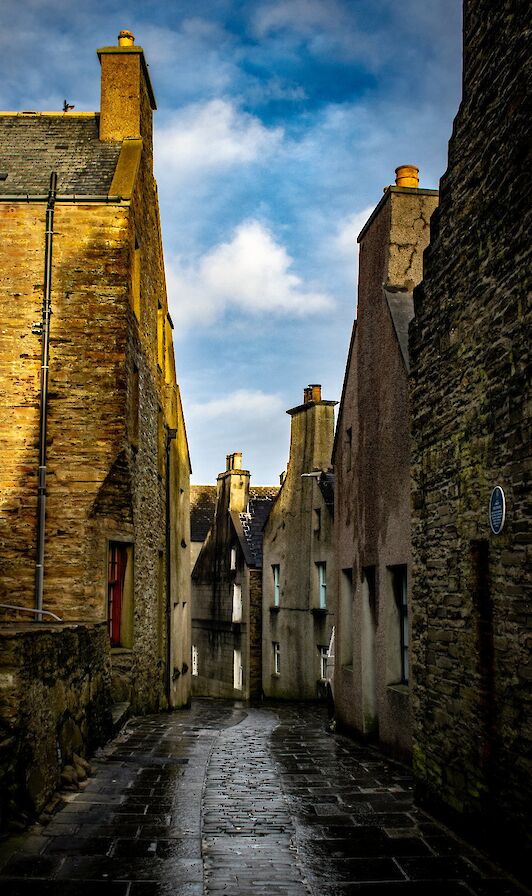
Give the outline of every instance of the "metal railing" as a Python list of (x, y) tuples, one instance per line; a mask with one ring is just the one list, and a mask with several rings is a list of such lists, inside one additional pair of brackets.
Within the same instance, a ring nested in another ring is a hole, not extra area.
[(55, 621), (59, 622), (63, 622), (63, 619), (50, 611), (39, 609), (30, 608), (14, 605), (0, 603), (0, 609), (4, 609), (16, 611), (27, 612), (36, 615), (45, 615), (51, 617)]

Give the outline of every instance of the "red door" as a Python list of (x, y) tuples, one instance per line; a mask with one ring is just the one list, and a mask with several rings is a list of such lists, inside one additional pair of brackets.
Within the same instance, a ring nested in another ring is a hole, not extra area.
[(108, 592), (108, 617), (111, 646), (121, 646), (121, 624), (125, 574), (127, 562), (127, 545), (120, 543), (110, 542), (109, 547)]

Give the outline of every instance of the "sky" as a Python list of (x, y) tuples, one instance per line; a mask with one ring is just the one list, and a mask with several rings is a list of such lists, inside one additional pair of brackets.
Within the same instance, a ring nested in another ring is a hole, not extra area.
[(351, 327), (356, 314), (357, 236), (400, 164), (418, 164), (421, 187), (436, 188), (447, 163), (447, 144), (461, 95), (461, 0), (169, 0), (71, 2), (66, 0), (2, 0), (0, 7), (0, 107), (4, 110), (60, 110), (66, 98), (79, 112), (99, 109), (100, 74), (95, 48), (116, 43), (119, 29), (129, 29), (144, 49), (157, 102), (154, 124), (155, 173), (158, 183), (169, 303), (174, 325), (175, 351), (195, 483), (211, 483), (224, 468), (226, 454), (239, 450), (255, 484), (276, 484), (288, 458), (290, 419), (284, 411), (301, 403), (306, 384), (321, 383), (323, 399), (340, 400)]

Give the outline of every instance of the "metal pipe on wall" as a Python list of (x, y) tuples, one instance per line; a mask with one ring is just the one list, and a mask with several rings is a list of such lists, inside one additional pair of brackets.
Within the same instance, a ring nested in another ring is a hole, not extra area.
[(52, 269), (54, 212), (57, 182), (57, 172), (51, 172), (46, 214), (45, 233), (44, 288), (42, 312), (42, 337), (39, 440), (38, 489), (37, 526), (37, 552), (35, 576), (35, 595), (36, 621), (42, 621), (44, 577), (45, 526), (46, 510), (46, 488), (47, 426), (50, 334)]

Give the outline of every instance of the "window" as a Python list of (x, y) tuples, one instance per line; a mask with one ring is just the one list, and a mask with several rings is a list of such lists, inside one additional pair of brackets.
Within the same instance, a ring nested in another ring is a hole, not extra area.
[(166, 649), (165, 639), (166, 605), (165, 556), (163, 551), (159, 549), (158, 556), (158, 611), (157, 620), (158, 642), (158, 654), (161, 659), (165, 659)]
[(237, 553), (236, 548), (234, 545), (231, 549), (230, 558), (230, 567), (231, 571), (235, 571), (237, 567)]
[(320, 679), (324, 682), (327, 678), (327, 669), (328, 647), (322, 645), (318, 645), (318, 649), (320, 665)]
[(130, 443), (133, 449), (137, 449), (139, 444), (139, 371), (137, 365), (134, 364), (131, 377), (130, 392)]
[(408, 615), (407, 588), (407, 569), (406, 565), (392, 567), (393, 587), (396, 604), (399, 615), (400, 650), (401, 666), (401, 683), (407, 684), (409, 679), (409, 638)]
[(234, 689), (238, 690), (242, 690), (243, 682), (242, 659), (241, 650), (236, 649), (233, 651), (234, 657), (234, 668), (233, 672), (234, 676)]
[(192, 675), (197, 677), (198, 673), (198, 649), (196, 645), (192, 645)]
[(157, 359), (158, 365), (161, 370), (163, 369), (164, 355), (164, 313), (161, 305), (159, 303), (157, 314)]
[(352, 568), (342, 569), (340, 583), (339, 618), (337, 623), (339, 635), (339, 659), (341, 665), (351, 666), (353, 661), (353, 575)]
[(232, 623), (240, 623), (242, 620), (242, 592), (241, 585), (234, 583), (233, 586), (233, 595), (232, 618)]
[(327, 605), (327, 595), (326, 572), (326, 562), (319, 562), (316, 564), (318, 572), (318, 585), (319, 607), (321, 609), (326, 609)]
[(109, 633), (112, 647), (129, 647), (132, 643), (132, 546), (122, 542), (110, 542), (108, 549), (108, 613), (107, 613)]
[(346, 470), (350, 471), (352, 467), (352, 426), (346, 429), (345, 449), (346, 457)]
[(137, 320), (140, 320), (140, 247), (138, 241), (135, 239), (135, 245), (132, 257), (131, 278), (132, 276), (132, 290), (131, 294), (132, 306)]
[(315, 507), (314, 512), (314, 532), (319, 534), (321, 530), (321, 509)]
[(272, 567), (274, 587), (274, 606), (279, 608), (280, 604), (280, 565), (274, 564)]
[(273, 675), (280, 675), (280, 646), (279, 642), (272, 642), (273, 671)]

